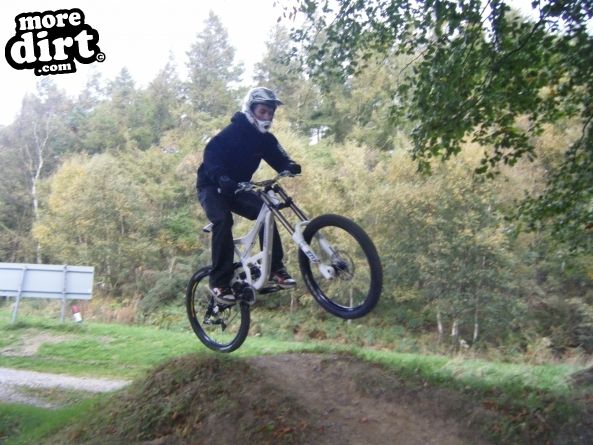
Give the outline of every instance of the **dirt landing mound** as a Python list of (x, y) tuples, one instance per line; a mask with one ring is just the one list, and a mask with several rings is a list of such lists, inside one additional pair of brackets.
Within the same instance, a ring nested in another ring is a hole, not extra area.
[(316, 431), (314, 443), (321, 445), (341, 444), (446, 445), (478, 444), (487, 443), (472, 433), (468, 433), (473, 415), (470, 409), (472, 404), (451, 392), (407, 388), (392, 374), (380, 367), (348, 357), (307, 354), (290, 354), (278, 356), (260, 357), (249, 360), (250, 364), (261, 371), (262, 377), (280, 387), (307, 408), (310, 419), (315, 419)]
[(217, 355), (188, 356), (176, 359), (157, 368), (144, 380), (136, 382), (124, 392), (97, 406), (95, 416), (53, 437), (49, 443), (174, 445), (223, 444), (308, 444), (323, 445), (344, 444), (457, 445), (486, 443), (475, 430), (484, 418), (477, 420), (475, 406), (455, 393), (425, 388), (411, 388), (385, 369), (347, 356), (314, 354), (287, 354), (251, 358), (246, 360)]

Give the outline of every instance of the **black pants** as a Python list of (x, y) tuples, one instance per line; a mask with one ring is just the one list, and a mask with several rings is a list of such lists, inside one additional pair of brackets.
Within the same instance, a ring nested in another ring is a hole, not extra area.
[[(232, 212), (251, 220), (256, 220), (263, 203), (255, 193), (242, 192), (232, 197), (227, 197), (218, 193), (216, 186), (202, 188), (198, 190), (198, 197), (208, 219), (213, 223), (211, 248), (213, 269), (210, 276), (210, 287), (217, 287), (228, 286), (233, 275), (234, 248), (232, 231), (233, 221)], [(271, 271), (276, 271), (282, 267), (283, 252), (280, 237), (277, 229), (274, 225)], [(262, 234), (260, 231), (260, 247), (263, 243)]]

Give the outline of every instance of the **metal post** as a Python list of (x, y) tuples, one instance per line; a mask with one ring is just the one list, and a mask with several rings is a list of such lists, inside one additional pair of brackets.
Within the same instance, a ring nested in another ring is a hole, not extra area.
[(17, 291), (17, 294), (12, 316), (12, 323), (16, 322), (17, 315), (20, 302), (20, 299), (23, 289), (27, 267), (25, 264), (22, 268), (22, 273), (20, 285)]
[(63, 269), (63, 282), (62, 295), (61, 316), (61, 322), (64, 323), (65, 319), (66, 301), (67, 279), (67, 271), (68, 267), (66, 264)]

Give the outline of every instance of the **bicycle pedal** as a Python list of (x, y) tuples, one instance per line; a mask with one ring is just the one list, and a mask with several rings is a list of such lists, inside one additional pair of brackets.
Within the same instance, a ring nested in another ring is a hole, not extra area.
[(255, 290), (251, 287), (247, 287), (242, 290), (240, 297), (242, 301), (249, 305), (255, 304), (256, 300), (256, 295)]
[(262, 294), (267, 294), (276, 292), (281, 290), (283, 289), (279, 286), (274, 284), (260, 289), (259, 293)]

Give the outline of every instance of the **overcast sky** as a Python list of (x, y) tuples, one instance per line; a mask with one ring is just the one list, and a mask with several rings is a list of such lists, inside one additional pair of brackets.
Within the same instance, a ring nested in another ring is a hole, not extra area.
[[(127, 0), (0, 0), (0, 41), (2, 50), (15, 32), (15, 16), (27, 12), (39, 12), (78, 8), (85, 14), (85, 22), (99, 33), (99, 47), (106, 57), (105, 62), (86, 65), (77, 63), (77, 72), (51, 76), (54, 81), (71, 96), (76, 96), (85, 85), (91, 68), (101, 72), (105, 81), (114, 79), (124, 66), (128, 68), (138, 87), (145, 87), (168, 62), (169, 52), (173, 52), (180, 76), (185, 77), (186, 53), (202, 29), (210, 9), (219, 16), (228, 32), (230, 44), (236, 49), (236, 61), (244, 63), (246, 70), (243, 82), (251, 86), (253, 65), (260, 61), (265, 50), (265, 43), (282, 12), (273, 6), (274, 0), (146, 0), (142, 2)], [(36, 92), (36, 83), (40, 78), (31, 70), (17, 70), (11, 67), (2, 53), (0, 57), (0, 125), (10, 124), (19, 110), (23, 96), (28, 92)], [(531, 11), (530, 0), (509, 0), (524, 11)]]
[[(244, 62), (247, 73), (243, 80), (250, 84), (253, 65), (260, 60), (265, 50), (265, 44), (282, 11), (273, 7), (274, 0), (147, 0), (142, 2), (119, 0), (42, 0), (1, 0), (0, 5), (0, 39), (2, 50), (15, 32), (15, 17), (20, 13), (79, 8), (85, 15), (85, 22), (99, 33), (99, 47), (106, 57), (105, 62), (86, 65), (76, 63), (77, 73), (50, 76), (55, 82), (72, 96), (76, 96), (86, 83), (91, 67), (101, 72), (104, 79), (113, 79), (125, 65), (128, 69), (139, 87), (146, 86), (167, 63), (170, 51), (172, 51), (181, 77), (185, 75), (186, 53), (202, 29), (210, 9), (219, 16), (229, 35), (230, 44), (236, 49), (236, 60)], [(0, 60), (0, 125), (10, 125), (19, 109), (24, 93), (36, 91), (36, 83), (40, 78), (31, 70), (17, 70), (11, 67), (2, 53)]]

